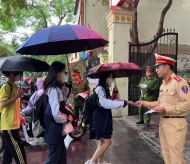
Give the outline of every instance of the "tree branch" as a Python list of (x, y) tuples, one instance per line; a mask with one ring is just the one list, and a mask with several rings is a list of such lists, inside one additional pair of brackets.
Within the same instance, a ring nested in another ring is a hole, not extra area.
[(64, 15), (60, 17), (58, 24), (59, 26), (61, 24), (66, 15), (66, 12)]
[(156, 37), (162, 34), (163, 33), (163, 29), (164, 19), (167, 12), (170, 8), (172, 4), (172, 0), (169, 0), (167, 4), (163, 10), (162, 11), (160, 18), (158, 29), (156, 35)]

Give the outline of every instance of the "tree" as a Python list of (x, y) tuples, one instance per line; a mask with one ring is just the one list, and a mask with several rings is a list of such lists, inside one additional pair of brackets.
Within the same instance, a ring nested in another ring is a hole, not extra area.
[[(6, 47), (6, 54), (4, 49), (2, 52), (0, 46), (0, 55), (6, 56), (14, 55), (17, 47), (25, 40), (29, 37), (26, 29), (29, 29), (35, 32), (40, 29), (46, 27), (53, 25), (60, 25), (66, 22), (66, 23), (70, 22), (74, 22), (74, 14), (75, 0), (0, 0), (0, 35), (3, 41), (8, 33), (15, 32), (19, 28), (23, 28), (23, 33), (13, 36), (11, 41), (7, 42), (3, 42), (0, 40), (1, 45), (5, 49)], [(32, 57), (46, 61), (50, 64), (57, 59), (57, 60), (62, 62), (66, 62), (64, 54), (59, 56), (32, 56)], [(35, 75), (36, 78), (40, 75)], [(7, 52), (8, 50), (13, 53)]]
[(17, 46), (23, 41), (30, 36), (25, 32), (26, 30), (24, 29), (29, 29), (35, 32), (40, 29), (44, 27), (47, 27), (53, 25), (59, 25), (66, 22), (73, 22), (74, 20), (74, 14), (75, 0), (21, 0), (3, 0), (1, 1), (0, 2), (0, 30), (1, 28), (0, 34), (1, 36), (5, 36), (7, 34), (11, 32), (15, 32), (18, 28), (23, 28), (23, 34), (21, 34), (18, 38), (18, 35), (14, 37), (13, 38), (14, 42), (14, 46), (11, 43), (10, 46), (14, 47), (14, 51), (15, 52)]

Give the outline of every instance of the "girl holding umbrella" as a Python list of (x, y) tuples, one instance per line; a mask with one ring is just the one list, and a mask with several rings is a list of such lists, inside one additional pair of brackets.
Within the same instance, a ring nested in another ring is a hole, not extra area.
[(133, 102), (129, 101), (121, 100), (114, 100), (113, 102), (113, 98), (118, 98), (114, 96), (113, 95), (117, 95), (118, 91), (116, 85), (114, 89), (114, 93), (111, 98), (110, 93), (109, 87), (114, 80), (114, 78), (128, 77), (134, 75), (139, 74), (143, 71), (140, 67), (133, 63), (121, 62), (117, 62), (115, 63), (105, 63), (98, 66), (92, 68), (86, 76), (94, 79), (99, 78), (99, 83), (95, 90), (94, 91), (98, 97), (97, 106), (92, 116), (92, 118), (89, 125), (89, 135), (90, 139), (95, 139), (99, 140), (99, 144), (96, 150), (91, 159), (85, 162), (85, 164), (95, 164), (96, 161), (98, 161), (98, 164), (107, 164), (105, 163), (107, 162), (103, 161), (105, 151), (106, 151), (111, 144), (112, 143), (111, 139), (113, 127), (112, 129), (112, 114), (110, 109), (116, 109), (124, 107), (127, 105), (133, 105)]
[[(90, 139), (95, 139), (99, 140), (99, 143), (97, 148), (91, 159), (85, 162), (85, 164), (95, 164), (96, 160), (100, 164), (102, 164), (106, 162), (104, 161), (103, 163), (104, 154), (105, 152), (111, 144), (112, 143), (111, 139), (113, 127), (112, 126), (112, 116), (111, 109), (117, 109), (125, 107), (127, 105), (127, 101), (123, 100), (114, 100), (114, 101), (111, 99), (109, 87), (114, 80), (114, 76), (113, 72), (103, 72), (99, 74), (99, 83), (97, 87), (94, 92), (97, 94), (98, 98), (98, 105), (93, 114), (92, 119), (89, 125), (89, 135)], [(116, 87), (115, 86), (114, 92), (118, 94), (118, 91)]]

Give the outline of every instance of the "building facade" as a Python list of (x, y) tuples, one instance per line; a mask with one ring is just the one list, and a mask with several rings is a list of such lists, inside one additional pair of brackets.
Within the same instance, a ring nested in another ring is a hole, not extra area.
[[(94, 54), (97, 54), (100, 58), (101, 63), (110, 62), (129, 61), (129, 42), (131, 41), (130, 36), (130, 30), (132, 26), (132, 21), (134, 17), (134, 11), (128, 10), (128, 5), (126, 0), (110, 0), (110, 4), (106, 6), (102, 6), (100, 2), (96, 3), (96, 0), (76, 0), (75, 14), (78, 15), (76, 23), (81, 24), (94, 30), (101, 34), (110, 41), (108, 47), (98, 49), (94, 50)], [(181, 76), (190, 81), (190, 74), (188, 73), (190, 70), (190, 24), (188, 20), (190, 13), (190, 0), (174, 0), (171, 7), (165, 16), (164, 24), (164, 28), (173, 29), (177, 32), (179, 37), (178, 42), (178, 66), (177, 71), (179, 76)], [(168, 2), (168, 0), (140, 0), (137, 8), (138, 18), (138, 34), (140, 42), (144, 42), (152, 40), (157, 31), (161, 13), (164, 8)], [(117, 81), (118, 88), (121, 92), (121, 99), (128, 99), (128, 78), (123, 78), (118, 80)], [(115, 111), (113, 111), (113, 115), (116, 116), (127, 115), (128, 113), (127, 108)]]

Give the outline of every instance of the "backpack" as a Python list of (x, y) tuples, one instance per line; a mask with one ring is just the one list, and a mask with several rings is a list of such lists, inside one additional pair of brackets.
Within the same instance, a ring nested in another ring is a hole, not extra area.
[(10, 85), (11, 89), (11, 91), (9, 99), (11, 98), (11, 95), (13, 88), (12, 84), (8, 82), (3, 83), (0, 87), (1, 88), (5, 83), (6, 85), (6, 83)]
[[(47, 89), (39, 98), (35, 103), (32, 109), (33, 114), (32, 125), (32, 131), (34, 136), (38, 136), (39, 135), (45, 130), (47, 130), (49, 121), (49, 118), (45, 117), (46, 108), (48, 107), (49, 103), (49, 99), (47, 94), (46, 93)], [(53, 86), (51, 87), (55, 87), (57, 86)]]
[(82, 119), (85, 124), (89, 124), (92, 118), (93, 113), (95, 110), (98, 104), (97, 102), (98, 100), (98, 96), (94, 91), (93, 94), (86, 99), (85, 102), (84, 107), (82, 113)]
[(48, 101), (48, 94), (47, 96), (45, 92), (44, 92), (35, 103), (32, 110), (33, 112), (33, 118), (32, 122), (35, 123), (39, 121), (40, 125), (44, 128), (42, 129), (45, 129), (45, 124), (44, 115), (44, 111), (46, 106), (49, 102)]

